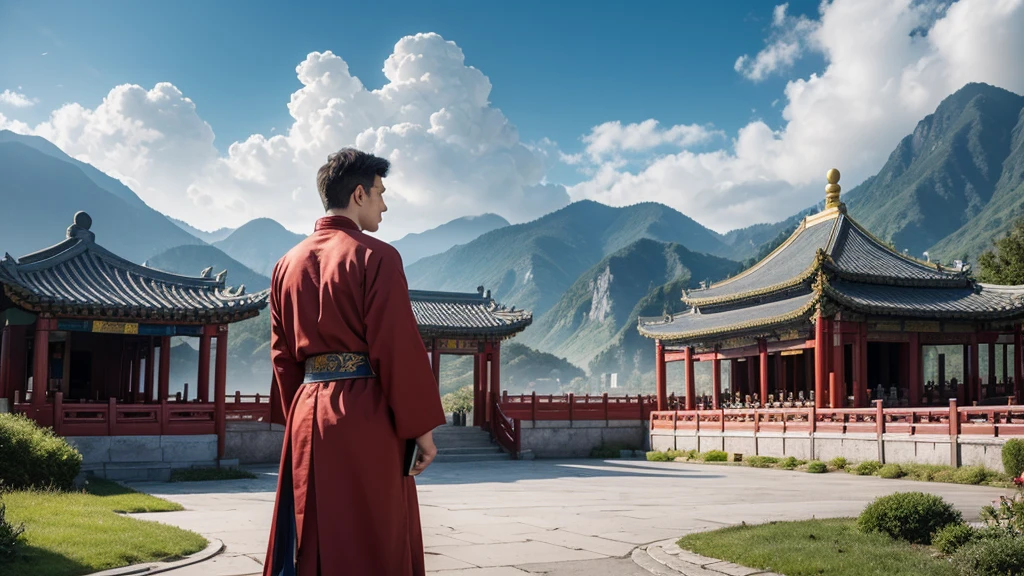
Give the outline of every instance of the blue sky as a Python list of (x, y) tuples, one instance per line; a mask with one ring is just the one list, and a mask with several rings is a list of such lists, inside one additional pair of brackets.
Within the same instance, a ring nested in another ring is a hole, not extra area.
[(663, 202), (717, 232), (785, 218), (822, 200), (825, 171), (840, 168), (844, 193), (879, 171), (895, 145), (943, 100), (968, 82), (984, 82), (1023, 94), (1024, 0), (845, 0), (773, 2), (421, 2), (308, 3), (227, 2), (71, 2), (0, 0), (0, 127), (48, 138), (68, 153), (122, 180), (153, 208), (207, 230), (270, 216), (296, 232), (306, 232), (321, 212), (312, 176), (330, 152), (351, 144), (392, 159), (391, 205), (381, 236), (389, 240), (467, 215), (495, 212), (515, 223), (528, 221), (583, 198), (619, 207), (641, 201)]
[[(406, 35), (433, 31), (458, 44), (466, 54), (466, 64), (480, 69), (492, 82), (491, 100), (519, 130), (524, 142), (552, 139), (568, 154), (581, 149), (580, 137), (604, 121), (638, 122), (655, 117), (662, 125), (709, 123), (731, 134), (756, 116), (778, 127), (782, 107), (773, 105), (786, 83), (781, 76), (756, 84), (737, 74), (732, 67), (738, 56), (759, 51), (771, 22), (773, 4), (762, 2), (653, 2), (628, 5), (624, 2), (304, 2), (295, 7), (279, 2), (129, 2), (67, 2), (4, 0), (0, 9), (0, 90), (22, 86), (22, 92), (40, 101), (18, 118), (31, 124), (45, 120), (50, 111), (69, 101), (94, 108), (114, 85), (129, 83), (149, 87), (160, 81), (170, 81), (196, 103), (200, 115), (213, 126), (219, 150), (252, 134), (281, 130), (291, 123), (285, 103), (299, 85), (293, 69), (309, 52), (331, 50), (347, 61), (353, 73), (372, 89), (386, 83), (381, 67), (397, 40)], [(569, 183), (584, 177), (571, 168), (561, 165), (548, 177)], [(818, 2), (789, 2), (789, 12), (815, 16)], [(801, 62), (796, 72), (816, 69), (819, 58)]]

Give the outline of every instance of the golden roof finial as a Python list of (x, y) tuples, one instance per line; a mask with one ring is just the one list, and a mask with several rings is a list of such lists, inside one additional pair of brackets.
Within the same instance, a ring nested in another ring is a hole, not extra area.
[(841, 186), (839, 186), (840, 173), (837, 169), (833, 168), (827, 172), (826, 177), (828, 183), (825, 188), (826, 192), (826, 196), (825, 209), (838, 208), (842, 206), (840, 199)]

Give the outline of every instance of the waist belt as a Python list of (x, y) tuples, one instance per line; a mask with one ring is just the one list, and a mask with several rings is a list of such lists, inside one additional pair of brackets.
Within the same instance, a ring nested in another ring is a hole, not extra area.
[(376, 377), (367, 355), (362, 353), (328, 353), (307, 358), (305, 362), (305, 374), (304, 383), (311, 383), (363, 378), (372, 378)]

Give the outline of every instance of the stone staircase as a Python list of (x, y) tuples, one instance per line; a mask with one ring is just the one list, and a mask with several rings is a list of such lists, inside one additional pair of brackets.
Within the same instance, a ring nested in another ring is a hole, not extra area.
[(460, 426), (444, 425), (435, 429), (433, 435), (434, 441), (439, 450), (434, 462), (462, 462), (496, 460), (509, 460), (511, 456), (499, 446), (491, 441), (490, 434), (473, 426)]

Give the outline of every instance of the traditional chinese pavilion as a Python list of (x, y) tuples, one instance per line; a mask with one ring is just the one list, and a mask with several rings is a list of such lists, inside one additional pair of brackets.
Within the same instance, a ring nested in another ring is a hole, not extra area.
[(493, 300), (489, 290), (485, 292), (483, 286), (475, 293), (442, 292), (410, 290), (410, 298), (419, 329), (431, 358), (435, 379), (440, 385), (440, 355), (445, 354), (474, 356), (474, 395), (473, 426), (486, 427), (491, 420), (492, 399), (500, 395), (500, 343), (522, 331), (532, 323), (532, 314), (528, 311), (504, 307)]
[[(224, 272), (211, 277), (209, 268), (198, 278), (175, 275), (132, 263), (97, 245), (88, 214), (78, 211), (64, 241), (43, 250), (15, 259), (7, 254), (0, 263), (0, 317), (3, 329), (0, 353), (0, 396), (17, 412), (21, 412), (67, 436), (218, 434), (218, 456), (224, 456), (226, 376), (228, 325), (257, 315), (266, 304), (269, 290), (246, 295), (244, 287), (226, 287)], [(199, 337), (199, 361), (196, 396), (185, 401), (168, 403), (171, 337), (178, 336)], [(210, 389), (211, 344), (216, 341), (213, 395)]]
[[(946, 405), (954, 397), (961, 405), (1018, 403), (1022, 394), (1021, 322), (1024, 317), (1024, 286), (983, 285), (972, 278), (969, 268), (959, 263), (952, 267), (907, 257), (873, 236), (848, 215), (840, 198), (839, 171), (828, 171), (825, 209), (804, 219), (790, 237), (764, 259), (735, 277), (683, 294), (686, 311), (661, 318), (640, 319), (639, 333), (656, 341), (656, 376), (659, 410), (667, 410), (666, 362), (685, 361), (685, 408), (732, 406), (774, 406), (813, 405), (819, 408), (867, 407), (873, 399), (890, 406)], [(696, 397), (695, 363), (711, 363), (711, 397)], [(945, 378), (948, 356), (962, 357), (962, 381)], [(729, 398), (721, 399), (723, 362), (729, 362)], [(988, 359), (984, 374), (979, 364), (982, 352)], [(925, 381), (925, 357), (933, 377)]]

